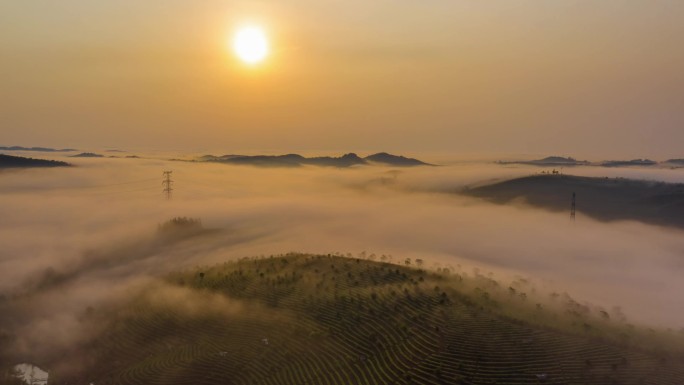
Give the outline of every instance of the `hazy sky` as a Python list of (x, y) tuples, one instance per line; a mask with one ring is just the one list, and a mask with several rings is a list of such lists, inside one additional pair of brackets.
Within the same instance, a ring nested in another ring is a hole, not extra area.
[[(684, 1), (676, 0), (527, 1), (428, 0), (424, 1), (308, 0), (277, 1), (95, 0), (16, 0), (0, 2), (0, 145), (145, 148), (235, 151), (375, 151), (461, 153), (535, 153), (597, 157), (684, 157)], [(250, 69), (236, 61), (228, 48), (230, 36), (238, 25), (250, 21), (264, 25), (274, 50), (264, 64)]]

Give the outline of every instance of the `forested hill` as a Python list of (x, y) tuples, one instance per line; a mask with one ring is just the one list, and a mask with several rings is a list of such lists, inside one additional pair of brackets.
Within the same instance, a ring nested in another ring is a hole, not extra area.
[(21, 168), (44, 167), (57, 167), (70, 166), (70, 164), (66, 162), (53, 160), (38, 159), (0, 154), (0, 168)]
[(510, 204), (523, 202), (530, 205), (550, 210), (570, 213), (572, 194), (576, 193), (576, 208), (577, 212), (602, 221), (634, 220), (652, 224), (684, 228), (684, 184), (677, 184), (619, 178), (605, 178), (544, 174), (513, 179), (465, 190), (465, 194), (482, 198), (501, 204)]
[[(84, 330), (101, 330), (70, 353), (31, 358), (50, 370), (50, 384), (94, 383), (99, 384), (428, 384), (681, 384), (684, 380), (684, 360), (674, 352), (654, 351), (639, 346), (639, 330), (627, 325), (618, 315), (595, 311), (564, 296), (556, 297), (557, 310), (538, 303), (524, 281), (498, 282), (485, 275), (468, 276), (455, 270), (443, 269), (432, 272), (420, 268), (421, 261), (402, 260), (402, 265), (336, 256), (290, 254), (282, 257), (243, 259), (210, 267), (198, 267), (168, 275), (164, 281), (132, 296), (120, 307), (95, 306), (85, 311), (81, 320)], [(657, 332), (644, 339), (656, 342)]]

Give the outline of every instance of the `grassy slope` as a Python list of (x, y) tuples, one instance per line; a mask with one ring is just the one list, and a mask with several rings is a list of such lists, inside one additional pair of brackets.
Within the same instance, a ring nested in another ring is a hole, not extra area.
[[(684, 380), (683, 359), (674, 353), (660, 353), (628, 346), (634, 337), (613, 322), (594, 318), (579, 304), (568, 302), (565, 306), (567, 325), (554, 330), (548, 326), (557, 322), (558, 313), (534, 305), (533, 297), (524, 298), (522, 284), (507, 288), (484, 276), (465, 278), (457, 274), (433, 273), (403, 266), (332, 256), (289, 255), (284, 257), (251, 259), (169, 275), (164, 285), (148, 288), (114, 313), (103, 308), (84, 316), (84, 324), (103, 325), (105, 332), (89, 344), (65, 355), (77, 361), (83, 373), (68, 375), (67, 367), (59, 358), (45, 364), (51, 368), (52, 384), (74, 383), (119, 384), (517, 384), (681, 384)], [(613, 335), (622, 342), (604, 342)], [(547, 375), (543, 382), (536, 375)]]
[(574, 191), (577, 195), (577, 211), (600, 220), (636, 220), (654, 224), (680, 227), (684, 228), (684, 185), (623, 179), (582, 177), (566, 175), (536, 175), (506, 181), (467, 190), (467, 194), (487, 199), (499, 203), (505, 203), (522, 198), (526, 203), (555, 211), (570, 211), (571, 198)]

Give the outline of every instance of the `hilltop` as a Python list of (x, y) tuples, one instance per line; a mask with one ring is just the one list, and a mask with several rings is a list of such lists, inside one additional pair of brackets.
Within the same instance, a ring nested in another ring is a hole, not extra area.
[(616, 178), (602, 178), (565, 175), (551, 175), (547, 174), (524, 177), (500, 182), (466, 190), (465, 194), (482, 198), (498, 203), (504, 204), (522, 199), (525, 203), (554, 211), (565, 211), (569, 212), (572, 194), (576, 193), (577, 211), (594, 218), (605, 221), (622, 220), (635, 220), (653, 224), (684, 228), (684, 184), (676, 184)]
[(383, 152), (367, 156), (365, 159), (366, 161), (388, 165), (399, 166), (413, 166), (430, 165), (414, 158), (409, 158), (402, 156), (393, 155), (388, 153)]
[(525, 161), (499, 161), (496, 163), (505, 165), (510, 164), (535, 165), (536, 166), (568, 166), (587, 165), (591, 164), (587, 161), (579, 161), (571, 157), (550, 156), (545, 158), (541, 159)]
[(26, 168), (49, 167), (60, 167), (71, 166), (70, 164), (62, 161), (38, 159), (0, 154), (0, 168)]
[[(26, 358), (50, 369), (50, 383), (143, 384), (485, 384), (581, 383), (586, 384), (679, 384), (684, 378), (681, 352), (651, 351), (640, 345), (639, 329), (625, 324), (619, 316), (579, 304), (566, 295), (551, 295), (551, 305), (542, 305), (524, 280), (502, 283), (480, 274), (470, 277), (456, 269), (422, 270), (422, 261), (406, 259), (399, 265), (371, 260), (333, 255), (290, 254), (276, 257), (250, 258), (168, 274), (161, 282), (131, 294), (124, 303), (112, 306), (95, 306), (85, 311), (80, 321), (84, 330), (101, 330), (69, 353)], [(658, 334), (653, 332), (645, 338), (659, 345)], [(667, 334), (668, 341), (678, 338)]]
[(678, 158), (676, 159), (668, 159), (665, 163), (670, 165), (674, 165), (675, 166), (680, 167), (684, 166), (684, 159)]
[(104, 157), (103, 155), (89, 152), (85, 152), (73, 155), (69, 156), (71, 157), (84, 158), (100, 158)]
[[(604, 167), (618, 167), (639, 166), (653, 166), (658, 165), (658, 162), (648, 159), (634, 159), (632, 160), (617, 160), (605, 161), (599, 164)], [(671, 161), (666, 161), (667, 163)]]
[(530, 160), (497, 161), (496, 164), (507, 165), (528, 165), (546, 167), (594, 166), (615, 168), (620, 167), (639, 167), (674, 166), (676, 167), (684, 165), (684, 159), (671, 159), (661, 162), (649, 159), (614, 160), (609, 160), (597, 162), (592, 162), (584, 160), (580, 161), (572, 157), (551, 156), (540, 159)]
[(336, 167), (342, 168), (363, 165), (376, 164), (399, 167), (425, 166), (430, 165), (417, 159), (404, 157), (383, 152), (371, 155), (363, 158), (354, 153), (349, 153), (339, 157), (332, 157), (328, 156), (308, 158), (298, 154), (276, 155), (255, 155), (251, 156), (243, 155), (226, 155), (220, 156), (206, 155), (199, 158), (199, 161), (225, 163), (225, 164), (248, 165), (267, 167), (297, 167), (306, 165)]

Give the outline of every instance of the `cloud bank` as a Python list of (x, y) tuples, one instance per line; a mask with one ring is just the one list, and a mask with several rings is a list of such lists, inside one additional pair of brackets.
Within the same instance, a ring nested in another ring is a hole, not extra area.
[[(295, 169), (274, 169), (142, 159), (81, 159), (74, 168), (0, 172), (0, 295), (0, 329), (17, 331), (19, 352), (34, 355), (38, 346), (47, 351), (63, 349), (89, 336), (78, 321), (88, 306), (97, 308), (147, 284), (166, 272), (248, 256), (279, 254), (288, 252), (373, 254), (391, 256), (396, 263), (406, 258), (423, 258), (428, 266), (450, 266), (463, 271), (490, 271), (503, 282), (522, 276), (531, 279), (541, 290), (567, 292), (577, 299), (608, 308), (620, 306), (630, 322), (681, 329), (684, 312), (680, 295), (684, 290), (684, 235), (682, 231), (632, 222), (602, 223), (580, 215), (574, 224), (565, 213), (551, 213), (523, 205), (497, 205), (456, 194), (465, 186), (537, 172), (534, 168), (465, 163), (435, 168), (392, 169), (381, 167), (342, 169), (307, 167)], [(186, 237), (163, 237), (156, 231), (159, 224), (178, 216), (200, 218), (209, 232)], [(677, 170), (632, 171), (577, 167), (573, 173), (630, 176), (684, 182), (684, 172)], [(173, 200), (164, 200), (161, 184), (162, 170), (173, 170)]]

